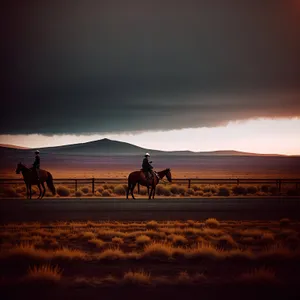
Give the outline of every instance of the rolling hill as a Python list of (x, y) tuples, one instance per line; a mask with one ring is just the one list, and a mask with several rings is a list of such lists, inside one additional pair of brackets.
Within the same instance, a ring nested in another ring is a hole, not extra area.
[[(75, 144), (60, 146), (40, 148), (40, 151), (44, 153), (74, 155), (102, 156), (137, 155), (144, 155), (144, 153), (148, 152), (152, 155), (157, 156), (163, 155), (164, 156), (174, 155), (179, 156), (282, 156), (284, 155), (270, 154), (264, 154), (250, 153), (231, 150), (209, 151), (202, 152), (182, 151), (163, 151), (143, 148), (129, 143), (112, 140), (106, 138), (99, 140), (90, 142)], [(3, 154), (13, 153), (26, 154), (33, 151), (32, 149), (10, 145), (0, 145), (0, 153)]]

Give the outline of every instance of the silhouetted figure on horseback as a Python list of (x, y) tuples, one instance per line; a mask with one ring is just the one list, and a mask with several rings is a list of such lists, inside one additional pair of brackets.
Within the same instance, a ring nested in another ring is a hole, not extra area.
[(35, 175), (38, 182), (40, 180), (39, 175), (40, 165), (40, 161), (39, 150), (36, 150), (35, 153), (35, 160), (32, 166), (32, 168), (31, 168)]
[(153, 166), (151, 165), (152, 161), (149, 161), (150, 154), (148, 153), (146, 153), (143, 160), (142, 165), (142, 169), (144, 172), (146, 179), (147, 180), (148, 180), (152, 179), (153, 175), (153, 170), (152, 172)]

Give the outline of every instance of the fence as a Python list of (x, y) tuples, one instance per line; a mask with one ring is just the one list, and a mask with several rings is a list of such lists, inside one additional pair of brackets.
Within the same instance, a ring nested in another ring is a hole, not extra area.
[[(298, 189), (300, 185), (300, 179), (252, 179), (246, 178), (224, 179), (215, 179), (207, 178), (209, 179), (199, 178), (177, 178), (172, 180), (172, 183), (183, 185), (186, 185), (189, 189), (193, 184), (224, 185), (241, 185), (262, 184), (275, 185), (280, 195), (282, 188), (283, 185), (292, 184)], [(96, 193), (95, 192), (95, 186), (98, 184), (127, 184), (127, 178), (68, 178), (62, 178), (58, 179), (54, 179), (54, 184), (65, 184), (74, 186), (75, 191), (77, 191), (79, 185), (87, 185), (87, 184), (92, 186), (92, 194)], [(0, 185), (9, 184), (24, 184), (23, 179), (0, 179)], [(141, 186), (137, 185), (137, 192), (140, 193), (140, 187)]]

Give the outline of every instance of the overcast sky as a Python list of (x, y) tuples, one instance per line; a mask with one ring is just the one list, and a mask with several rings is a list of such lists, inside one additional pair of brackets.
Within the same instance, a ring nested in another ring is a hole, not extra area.
[(6, 29), (1, 33), (1, 81), (3, 85), (0, 96), (5, 105), (1, 107), (0, 130), (0, 142), (4, 140), (4, 135), (41, 134), (47, 135), (64, 134), (74, 134), (78, 135), (136, 133), (194, 128), (226, 126), (230, 122), (260, 118), (288, 118), (300, 116), (300, 3), (296, 0), (250, 1), (220, 0), (210, 1), (192, 0), (176, 1), (109, 0), (101, 1), (9, 1), (1, 12), (1, 27)]

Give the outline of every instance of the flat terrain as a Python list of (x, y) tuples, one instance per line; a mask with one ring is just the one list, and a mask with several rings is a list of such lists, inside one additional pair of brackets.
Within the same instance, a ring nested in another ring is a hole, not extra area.
[[(171, 168), (173, 178), (195, 177), (206, 178), (300, 178), (300, 157), (284, 157), (244, 156), (167, 156), (161, 155), (152, 157), (154, 169), (158, 171), (167, 168)], [(53, 178), (74, 178), (93, 177), (98, 178), (102, 177), (107, 178), (111, 177), (126, 178), (130, 172), (141, 169), (143, 155), (121, 155), (109, 156), (75, 155), (45, 153), (41, 155), (42, 163), (42, 168), (48, 170), (53, 176)], [(0, 178), (21, 178), (22, 176), (15, 174), (16, 165), (20, 160), (26, 165), (32, 164), (33, 159), (32, 152), (26, 153), (14, 152), (10, 154), (4, 153), (0, 157)]]
[(299, 219), (300, 215), (300, 197), (280, 197), (254, 198), (242, 197), (240, 198), (167, 198), (159, 198), (152, 200), (145, 199), (127, 200), (119, 198), (103, 198), (99, 199), (95, 198), (64, 198), (66, 199), (49, 198), (41, 200), (29, 200), (8, 198), (6, 199), (0, 199), (0, 223), (37, 221), (42, 222), (47, 222), (60, 220), (64, 221), (79, 220), (92, 220), (96, 221), (103, 220), (172, 220), (205, 219), (213, 216), (221, 220), (237, 220), (241, 219), (248, 220), (276, 220), (287, 217), (293, 219)]
[(299, 299), (300, 245), (300, 220), (283, 219), (274, 221), (219, 221), (214, 218), (204, 220), (131, 222), (110, 221), (106, 222), (61, 222), (8, 224), (0, 226), (0, 287), (2, 299), (162, 299)]

